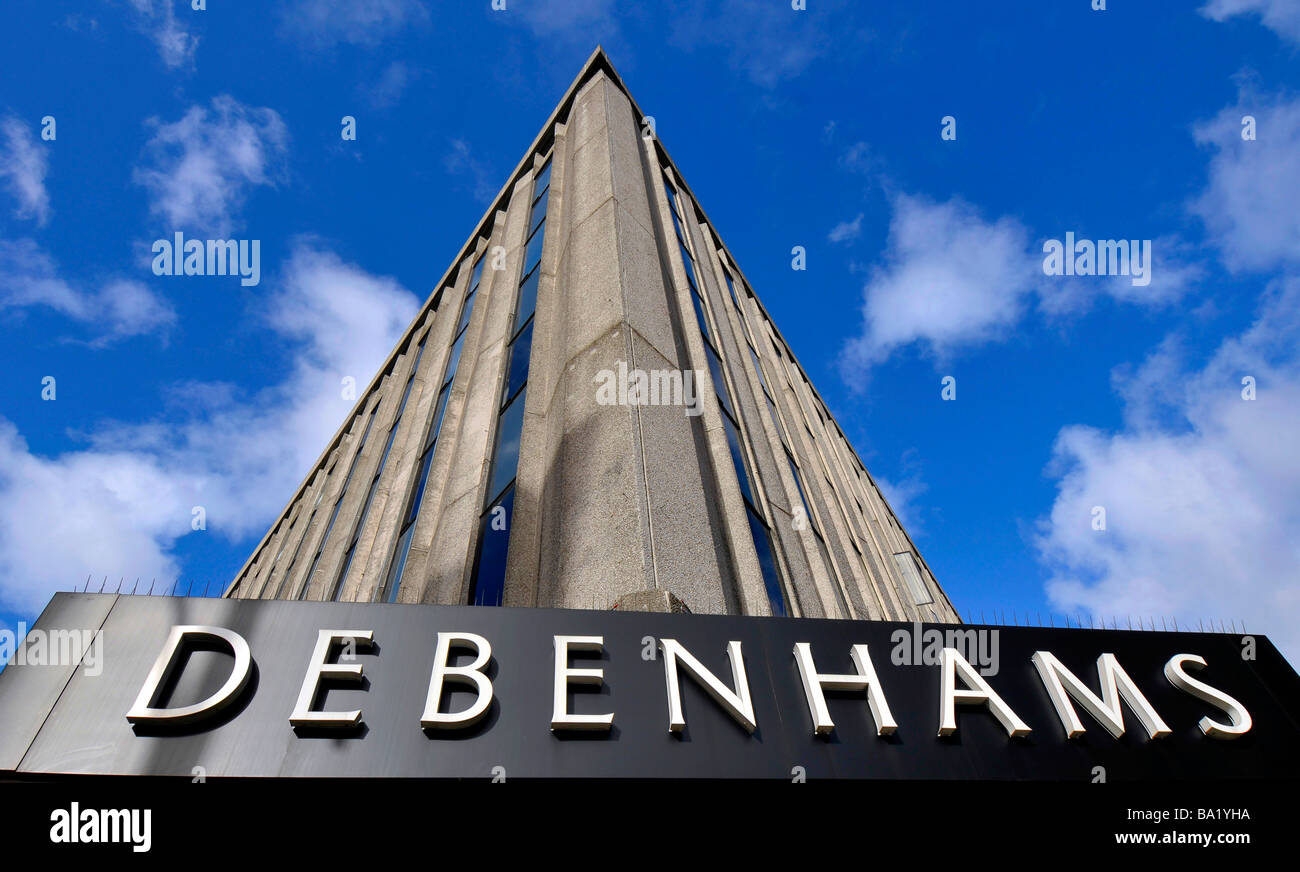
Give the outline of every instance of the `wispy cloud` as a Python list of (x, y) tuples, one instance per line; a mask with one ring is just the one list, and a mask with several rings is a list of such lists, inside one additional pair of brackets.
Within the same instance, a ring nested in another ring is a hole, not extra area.
[(23, 612), (36, 612), (56, 590), (64, 590), (86, 576), (171, 581), (181, 569), (173, 551), (179, 538), (190, 534), (191, 509), (198, 504), (206, 509), (209, 534), (237, 540), (262, 531), (307, 471), (352, 404), (340, 394), (341, 378), (351, 376), (364, 385), (391, 349), (419, 306), (416, 297), (391, 279), (370, 274), (308, 240), (300, 241), (266, 305), (266, 326), (291, 348), (284, 381), (249, 395), (229, 385), (183, 384), (170, 391), (171, 408), (155, 419), (138, 423), (105, 423), (96, 427), (85, 448), (49, 457), (32, 452), (13, 424), (0, 416), (0, 605)]
[[(1221, 252), (1226, 266), (1233, 270), (1264, 270), (1280, 266), (1300, 264), (1300, 212), (1295, 201), (1300, 194), (1300, 101), (1259, 95), (1243, 88), (1236, 105), (1225, 108), (1213, 118), (1192, 128), (1197, 143), (1212, 151), (1207, 188), (1191, 203), (1192, 212), (1200, 217)], [(1242, 140), (1243, 118), (1247, 114), (1256, 119), (1256, 140)]]
[(237, 213), (251, 187), (274, 184), (282, 174), (281, 164), (287, 150), (288, 132), (279, 115), (273, 109), (247, 107), (231, 97), (219, 96), (206, 108), (195, 104), (175, 123), (164, 123), (155, 118), (148, 122), (156, 131), (146, 147), (149, 164), (136, 169), (135, 180), (149, 191), (151, 212), (164, 218), (170, 230), (182, 229), (225, 234), (237, 223)]
[[(190, 34), (178, 20), (175, 10), (176, 0), (127, 0), (132, 10), (136, 27), (151, 38), (155, 43), (164, 64), (171, 69), (192, 66), (198, 44), (198, 38)], [(182, 6), (190, 6), (182, 2)]]
[(371, 85), (362, 89), (363, 94), (372, 107), (379, 109), (385, 109), (396, 105), (407, 87), (417, 76), (417, 72), (401, 61), (393, 61), (385, 67), (378, 80)]
[(862, 390), (864, 371), (884, 361), (901, 348), (915, 345), (941, 360), (967, 348), (1003, 338), (1032, 310), (1052, 319), (1083, 314), (1099, 299), (1150, 307), (1166, 306), (1186, 296), (1206, 272), (1182, 239), (1169, 235), (1152, 241), (1148, 285), (1135, 284), (1131, 276), (1046, 277), (1041, 246), (1032, 244), (1030, 231), (1015, 217), (985, 218), (975, 207), (957, 197), (941, 203), (905, 194), (893, 194), (889, 237), (882, 262), (871, 270), (863, 291), (863, 329), (840, 352), (840, 369), (848, 385)]
[(373, 47), (409, 27), (427, 26), (430, 18), (427, 6), (419, 0), (292, 0), (281, 8), (281, 30), (284, 35), (307, 48), (315, 50), (329, 49), (340, 44), (351, 44)]
[(1221, 22), (1235, 16), (1247, 15), (1259, 17), (1263, 25), (1277, 33), (1279, 37), (1300, 44), (1300, 5), (1293, 0), (1211, 0), (1199, 10), (1201, 14), (1213, 20)]
[(852, 240), (858, 238), (861, 232), (861, 225), (865, 214), (859, 213), (853, 220), (838, 223), (828, 234), (828, 240), (833, 243), (838, 243)]
[(48, 168), (47, 152), (38, 144), (35, 136), (26, 124), (16, 117), (10, 116), (0, 121), (0, 133), (3, 137), (3, 143), (0, 149), (0, 179), (4, 179), (18, 206), (15, 214), (21, 218), (31, 218), (41, 225), (46, 224), (50, 211), (50, 201), (44, 183)]
[(460, 139), (455, 139), (450, 142), (450, 150), (443, 158), (444, 167), (448, 173), (466, 178), (476, 201), (485, 204), (490, 203), (498, 191), (502, 180), (496, 178), (488, 165), (477, 159), (468, 143)]
[[(1049, 516), (1040, 521), (1037, 548), (1052, 574), (1047, 593), (1058, 608), (1084, 609), (1096, 615), (1173, 615), (1187, 623), (1202, 618), (1245, 620), (1249, 628), (1269, 634), (1292, 659), (1300, 654), (1300, 629), (1288, 617), (1300, 611), (1300, 581), (1295, 572), (1300, 549), (1300, 456), (1291, 447), (1300, 423), (1300, 282), (1290, 278), (1271, 289), (1252, 328), (1224, 342), (1203, 369), (1187, 369), (1175, 342), (1165, 341), (1137, 371), (1116, 373), (1116, 384), (1126, 404), (1125, 428), (1115, 433), (1077, 425), (1060, 430), (1049, 472), (1057, 478), (1058, 493)], [(1255, 379), (1256, 400), (1244, 399), (1242, 378)], [(1094, 530), (1095, 507), (1105, 509), (1105, 531)]]
[(158, 332), (164, 334), (176, 321), (176, 313), (173, 307), (143, 284), (134, 280), (109, 279), (96, 290), (85, 290), (62, 278), (53, 260), (30, 238), (14, 241), (0, 240), (0, 311), (19, 311), (36, 306), (49, 308), (95, 331), (90, 344), (103, 346), (126, 337)]
[(985, 341), (1010, 328), (1018, 319), (1042, 276), (1040, 263), (1028, 254), (1028, 231), (1017, 221), (1007, 217), (988, 222), (970, 205), (958, 199), (938, 204), (919, 197), (896, 195), (884, 264), (874, 270), (863, 291), (863, 332), (844, 347), (840, 363), (849, 384), (860, 384), (860, 371), (884, 360), (898, 347), (920, 342), (941, 357), (963, 346)]
[[(688, 50), (719, 49), (732, 68), (761, 87), (771, 88), (805, 73), (812, 65), (844, 42), (845, 33), (835, 28), (845, 28), (847, 19), (835, 14), (845, 9), (845, 5), (835, 0), (811, 4), (804, 10), (795, 10), (788, 2), (763, 2), (759, 0), (718, 0), (707, 2), (674, 0), (668, 17), (672, 24), (672, 41)], [(851, 42), (859, 46), (865, 35), (853, 32)]]

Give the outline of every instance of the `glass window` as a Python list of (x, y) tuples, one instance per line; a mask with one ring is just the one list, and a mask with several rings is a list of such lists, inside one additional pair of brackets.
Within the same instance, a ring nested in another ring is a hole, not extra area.
[(381, 598), (385, 601), (391, 603), (396, 601), (400, 588), (402, 577), (409, 553), (411, 541), (414, 530), (414, 524), (410, 524), (400, 538), (396, 548), (395, 557), (382, 590), (384, 594)]
[(765, 586), (773, 615), (783, 616), (787, 614), (771, 544), (769, 530), (752, 506), (746, 506), (748, 520)]
[(541, 257), (544, 237), (544, 227), (545, 221), (543, 220), (527, 244), (523, 269), (525, 274), (532, 272), (539, 262)]
[(721, 363), (712, 347), (706, 342), (705, 350), (711, 377), (715, 391), (724, 410), (734, 418), (735, 416), (728, 390), (722, 374)]
[(480, 522), (478, 555), (473, 575), (474, 581), (470, 600), (473, 605), (501, 606), (503, 598), (506, 567), (515, 489), (513, 484), (491, 504), (482, 516)]
[(786, 454), (792, 476), (796, 484), (800, 500), (804, 510), (805, 516), (816, 533), (816, 525), (808, 506), (799, 470), (789, 450), (785, 449)]
[(521, 286), (518, 310), (515, 321), (516, 325), (523, 324), (528, 318), (532, 316), (535, 310), (537, 298), (540, 270), (533, 270), (524, 281)]
[(699, 328), (707, 344), (712, 342), (711, 336), (703, 310), (702, 302), (696, 293), (692, 293), (690, 296), (697, 320)]
[(450, 390), (450, 381), (441, 390), (437, 399), (432, 424), (426, 438), (425, 451), (437, 440), (443, 420)]
[(742, 448), (737, 430), (734, 423), (728, 415), (723, 415), (724, 428), (740, 490), (747, 503), (755, 503), (744, 461)]
[(493, 476), (489, 486), (489, 493), (494, 495), (499, 493), (515, 476), (517, 468), (521, 434), (523, 423), (526, 389), (520, 391), (501, 414), (499, 424), (493, 462)]
[(698, 294), (699, 285), (696, 277), (693, 260), (687, 248), (683, 244), (681, 251), (685, 270), (691, 290)]
[(536, 175), (534, 189), (534, 202), (544, 194), (545, 194), (549, 187), (552, 162), (548, 160), (544, 166)]
[(483, 268), (483, 258), (481, 255), (474, 266), (469, 286), (469, 294), (473, 294), (478, 289), (481, 279)]
[(932, 603), (933, 599), (920, 576), (917, 564), (913, 555), (909, 550), (892, 555), (897, 567), (913, 597), (915, 604), (922, 605)]
[(418, 474), (416, 487), (402, 523), (409, 526), (417, 516), (427, 482), (428, 475), (434, 452), (430, 450), (426, 450), (423, 455), (421, 465)]
[(527, 379), (534, 321), (530, 319), (527, 324), (512, 342), (509, 359), (507, 365), (505, 396), (507, 400), (513, 397), (523, 386)]
[(546, 218), (547, 216), (546, 202), (540, 202), (535, 204), (531, 215), (529, 229), (529, 236), (531, 237)]
[(472, 312), (475, 291), (471, 290), (467, 296), (463, 306), (461, 316), (456, 329), (456, 336), (462, 335), (470, 319)]
[(760, 381), (763, 390), (766, 394), (768, 390), (762, 367), (756, 352), (752, 346), (747, 346), (749, 350), (755, 369)]

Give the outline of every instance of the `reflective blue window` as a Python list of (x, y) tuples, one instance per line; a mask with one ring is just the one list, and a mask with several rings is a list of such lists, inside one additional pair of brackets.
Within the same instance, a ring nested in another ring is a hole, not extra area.
[(503, 598), (506, 567), (515, 489), (513, 485), (497, 498), (483, 514), (480, 521), (478, 554), (473, 574), (474, 579), (470, 602), (474, 605), (487, 606), (501, 606)]
[(526, 389), (519, 392), (506, 408), (502, 411), (498, 428), (489, 493), (493, 495), (498, 494), (515, 476), (518, 464), (518, 456), (523, 423)]
[(544, 237), (544, 228), (545, 222), (544, 220), (527, 243), (523, 271), (525, 275), (533, 271), (539, 262), (541, 257)]
[(699, 294), (699, 284), (695, 274), (694, 263), (686, 247), (682, 245), (681, 250), (685, 270), (691, 290), (695, 293)]
[(467, 296), (462, 311), (461, 316), (456, 329), (456, 336), (462, 335), (471, 317), (475, 292), (471, 291)]
[(515, 321), (515, 325), (521, 325), (534, 313), (536, 305), (540, 270), (533, 270), (521, 285), (518, 311)]
[(446, 406), (450, 390), (450, 382), (441, 389), (438, 399), (437, 400), (432, 424), (426, 437), (425, 450), (434, 443), (438, 437), (445, 413)]
[(787, 614), (771, 543), (769, 530), (752, 506), (746, 506), (749, 525), (757, 554), (761, 572), (773, 615), (783, 616)]
[(734, 418), (736, 414), (732, 406), (728, 390), (722, 373), (721, 364), (716, 353), (707, 342), (705, 346), (706, 357), (712, 381), (720, 403), (725, 411)]
[(378, 599), (391, 603), (396, 601), (409, 552), (414, 530), (414, 524), (410, 524), (405, 530), (398, 542), (394, 560)]
[(692, 293), (690, 296), (699, 328), (707, 344), (712, 342), (711, 336), (703, 309), (702, 302), (697, 294)]
[(528, 323), (512, 342), (507, 369), (505, 395), (507, 400), (513, 397), (523, 386), (527, 379), (534, 322), (530, 319)]
[(552, 161), (547, 161), (544, 167), (537, 174), (534, 185), (534, 202), (548, 191), (552, 165)]
[(465, 339), (465, 334), (463, 331), (453, 345), (450, 351), (448, 360), (447, 369), (449, 376), (453, 375), (458, 365), (463, 346)]
[(474, 266), (469, 286), (469, 294), (473, 294), (478, 289), (481, 279), (483, 268), (483, 258), (481, 255)]
[(744, 461), (742, 448), (737, 430), (734, 423), (728, 415), (723, 415), (724, 428), (740, 490), (747, 503), (754, 503), (754, 499)]

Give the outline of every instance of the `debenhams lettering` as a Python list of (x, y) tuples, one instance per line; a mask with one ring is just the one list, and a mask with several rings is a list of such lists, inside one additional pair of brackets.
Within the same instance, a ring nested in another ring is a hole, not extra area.
[[(198, 725), (234, 703), (248, 689), (252, 663), (250, 646), (238, 633), (216, 626), (174, 625), (126, 719), (136, 725)], [(1126, 703), (1151, 739), (1167, 736), (1172, 731), (1112, 653), (1103, 653), (1096, 660), (1100, 697), (1047, 650), (1039, 650), (1030, 657), (1067, 737), (1076, 739), (1086, 733), (1075, 707), (1076, 703), (1116, 739), (1125, 732), (1121, 702)], [(434, 660), (420, 726), (432, 732), (467, 728), (482, 720), (493, 702), (493, 687), (487, 669), (493, 650), (487, 638), (470, 632), (438, 632)], [(731, 673), (730, 686), (707, 668), (677, 640), (662, 637), (657, 641), (666, 681), (667, 729), (678, 734), (686, 727), (681, 698), (681, 673), (685, 673), (749, 734), (758, 729), (740, 640), (725, 645)], [(856, 672), (845, 674), (819, 673), (811, 643), (801, 641), (792, 646), (814, 735), (825, 735), (835, 728), (823, 693), (827, 690), (863, 692), (879, 737), (899, 730), (866, 643), (852, 645), (849, 653)], [(373, 631), (322, 629), (319, 634), (289, 724), (315, 730), (354, 730), (363, 724), (362, 710), (332, 711), (313, 708), (323, 681), (362, 683), (364, 667), (350, 655), (331, 663), (331, 652), (341, 645), (349, 651), (374, 647)], [(955, 647), (944, 647), (938, 660), (940, 696), (938, 737), (957, 734), (957, 705), (985, 708), (1013, 738), (1031, 733), (1029, 727)], [(575, 684), (603, 685), (604, 669), (572, 666), (571, 652), (605, 652), (603, 635), (555, 635), (551, 730), (611, 731), (617, 713), (582, 714), (569, 711), (568, 688)], [(1202, 716), (1197, 724), (1205, 738), (1235, 740), (1252, 729), (1252, 717), (1238, 700), (1190, 675), (1207, 666), (1206, 660), (1197, 654), (1179, 653), (1164, 663), (1163, 676), (1173, 687), (1217, 709), (1226, 719)], [(232, 670), (224, 685), (204, 701), (183, 707), (154, 707), (161, 689), (174, 679), (186, 645), (199, 642), (226, 647), (235, 656)], [(454, 684), (470, 688), (475, 700), (461, 711), (442, 711), (443, 687)], [(454, 664), (453, 650), (472, 653), (471, 663)]]

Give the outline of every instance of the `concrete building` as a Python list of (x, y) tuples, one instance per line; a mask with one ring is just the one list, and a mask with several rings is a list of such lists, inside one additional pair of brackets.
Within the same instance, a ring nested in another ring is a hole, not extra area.
[(955, 610), (806, 375), (605, 54), (597, 48), (449, 269), (296, 493), (225, 593), (236, 598), (498, 605), (957, 622)]

